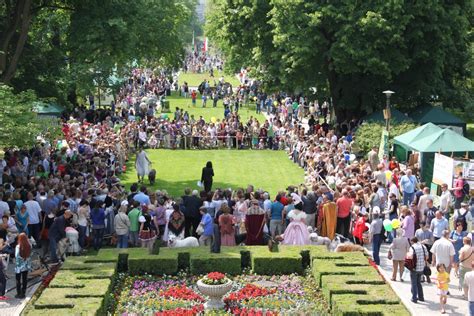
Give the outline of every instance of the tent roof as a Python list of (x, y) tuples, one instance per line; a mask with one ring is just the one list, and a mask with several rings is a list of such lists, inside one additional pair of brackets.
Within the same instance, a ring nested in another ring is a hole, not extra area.
[(409, 144), (410, 147), (417, 151), (424, 152), (474, 152), (474, 142), (466, 138), (451, 130), (446, 128), (439, 131), (431, 135), (417, 140)]
[[(395, 108), (392, 107), (390, 110), (391, 112), (391, 119), (395, 121), (400, 122), (413, 121), (413, 119), (401, 112)], [(379, 110), (370, 114), (363, 118), (363, 121), (371, 122), (385, 122), (384, 116), (383, 114), (383, 110)]]
[(40, 101), (34, 103), (33, 107), (33, 111), (37, 113), (38, 114), (56, 114), (60, 115), (65, 109), (61, 106), (57, 104), (53, 103), (48, 103)]
[(436, 125), (431, 123), (427, 123), (394, 138), (394, 142), (397, 144), (403, 145), (406, 147), (411, 147), (411, 145), (410, 144), (420, 139), (431, 135), (442, 130), (442, 128), (441, 128)]
[(409, 115), (417, 122), (421, 124), (430, 122), (436, 124), (442, 124), (446, 125), (455, 124), (464, 124), (466, 123), (456, 116), (446, 111), (438, 106), (433, 106), (428, 105), (417, 108)]

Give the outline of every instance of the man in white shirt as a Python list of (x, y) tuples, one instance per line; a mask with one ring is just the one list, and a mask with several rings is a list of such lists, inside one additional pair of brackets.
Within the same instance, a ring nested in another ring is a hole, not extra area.
[(441, 185), (442, 194), (441, 192), (440, 205), (439, 210), (442, 212), (444, 217), (449, 220), (449, 212), (452, 206), (452, 197), (451, 193), (448, 189), (448, 185), (445, 183)]
[(464, 286), (468, 288), (468, 294), (467, 298), (469, 303), (469, 314), (470, 316), (474, 316), (474, 262), (473, 260), (472, 265), (473, 270), (469, 272), (466, 273), (464, 279)]
[(455, 253), (455, 249), (452, 243), (448, 238), (449, 236), (449, 231), (444, 229), (443, 233), (443, 237), (435, 242), (432, 247), (430, 251), (433, 255), (432, 261), (432, 265), (434, 268), (438, 264), (444, 264), (448, 273), (450, 273), (453, 262), (454, 255)]
[(423, 195), (419, 198), (418, 205), (418, 210), (419, 210), (423, 217), (423, 219), (425, 218), (426, 210), (428, 207), (428, 200), (429, 200), (433, 201), (433, 197), (430, 194), (430, 190), (428, 187), (424, 187), (426, 188), (423, 188)]
[(28, 227), (29, 235), (34, 238), (39, 245), (39, 237), (41, 225), (41, 212), (42, 210), (39, 203), (35, 201), (33, 195), (30, 191), (27, 195), (28, 202), (23, 203), (26, 207), (29, 217), (29, 223)]

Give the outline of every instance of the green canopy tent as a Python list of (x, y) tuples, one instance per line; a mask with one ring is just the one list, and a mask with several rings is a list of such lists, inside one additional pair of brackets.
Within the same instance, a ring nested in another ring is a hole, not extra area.
[[(413, 119), (401, 112), (395, 108), (392, 107), (390, 110), (391, 114), (391, 120), (402, 123), (400, 122), (413, 122)], [(368, 115), (362, 119), (363, 121), (370, 122), (385, 122), (385, 119), (383, 114), (383, 110), (379, 110)]]
[(412, 119), (421, 124), (424, 124), (430, 122), (443, 128), (448, 128), (453, 130), (457, 132), (462, 135), (466, 135), (466, 123), (456, 116), (438, 106), (427, 105), (418, 108), (409, 114)]
[(434, 158), (434, 153), (443, 153), (449, 156), (465, 156), (466, 152), (470, 156), (474, 156), (474, 142), (447, 128), (434, 133), (433, 134), (419, 139), (411, 143), (410, 146), (413, 150), (421, 153), (421, 177), (428, 186), (431, 184), (433, 172)]
[(427, 123), (408, 132), (398, 136), (394, 138), (394, 154), (397, 158), (397, 160), (402, 162), (407, 161), (409, 154), (413, 149), (410, 144), (418, 140), (418, 139), (426, 137), (431, 135), (442, 130), (441, 128), (431, 123)]

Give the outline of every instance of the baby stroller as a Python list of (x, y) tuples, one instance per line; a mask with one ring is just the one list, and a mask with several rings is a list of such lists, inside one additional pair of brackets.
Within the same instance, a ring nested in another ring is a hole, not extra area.
[[(78, 241), (79, 239), (79, 233), (75, 228), (71, 227), (67, 227), (66, 230), (66, 238), (68, 241), (67, 243), (67, 247), (66, 251), (68, 255), (79, 255), (81, 251), (81, 248)], [(59, 246), (58, 249), (60, 248)]]

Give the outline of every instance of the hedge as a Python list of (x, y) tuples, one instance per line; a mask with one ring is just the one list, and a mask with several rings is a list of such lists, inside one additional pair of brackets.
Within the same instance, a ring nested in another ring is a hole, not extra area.
[(220, 254), (211, 253), (207, 247), (170, 249), (163, 247), (157, 255), (150, 255), (147, 249), (142, 248), (124, 249), (104, 249), (94, 256), (72, 257), (67, 260), (50, 284), (36, 300), (30, 302), (25, 311), (24, 315), (67, 315), (71, 314), (98, 315), (105, 315), (113, 302), (113, 294), (118, 283), (118, 271), (137, 275), (145, 273), (161, 275), (166, 274), (175, 274), (181, 270), (188, 268), (191, 274), (199, 275), (214, 271), (235, 275), (250, 267), (257, 274), (279, 274), (302, 273), (309, 266), (331, 308), (331, 315), (389, 315), (408, 315), (407, 311), (396, 295), (384, 281), (375, 269), (369, 265), (366, 257), (361, 253), (329, 253), (324, 246), (280, 246), (280, 253), (271, 253), (266, 246), (247, 246), (245, 247), (222, 247)]
[(337, 254), (333, 253), (322, 256), (317, 256), (313, 257), (312, 270), (314, 276), (321, 287), (323, 295), (329, 303), (333, 315), (372, 315), (376, 316), (381, 315), (409, 315), (407, 310), (398, 297), (393, 291), (385, 282), (375, 269), (367, 264), (367, 260), (362, 253), (351, 253)]

